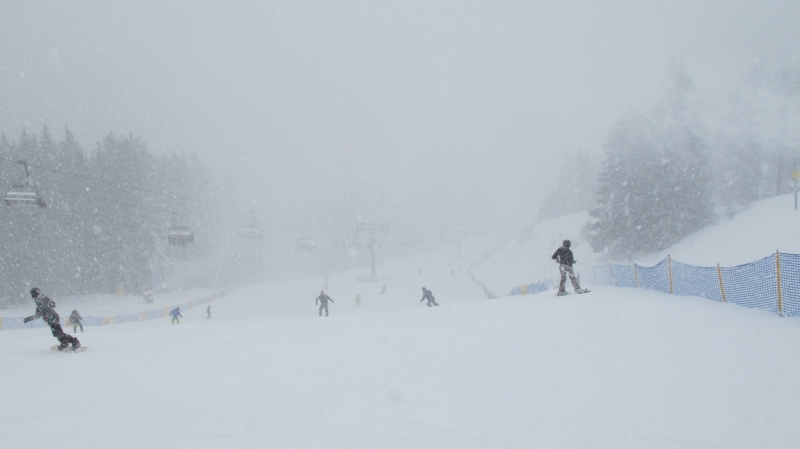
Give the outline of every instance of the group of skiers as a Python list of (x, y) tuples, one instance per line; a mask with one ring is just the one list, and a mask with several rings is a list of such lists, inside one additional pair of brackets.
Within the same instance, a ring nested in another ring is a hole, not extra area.
[[(333, 299), (322, 290), (315, 301), (315, 305), (319, 305), (319, 316), (322, 316), (323, 310), (325, 313), (325, 317), (329, 316), (328, 302), (334, 303)], [(427, 299), (427, 306), (431, 307), (440, 305), (436, 301), (431, 291), (422, 286), (423, 295), (420, 303)], [(362, 297), (358, 293), (355, 298), (355, 306), (360, 308)]]
[[(48, 297), (42, 294), (39, 288), (33, 287), (30, 293), (36, 304), (35, 314), (23, 319), (23, 324), (41, 317), (50, 327), (53, 335), (59, 342), (57, 349), (62, 351), (70, 347), (74, 351), (82, 346), (78, 339), (65, 333), (60, 324), (60, 317), (55, 310), (56, 304)], [(560, 296), (566, 295), (566, 279), (569, 278), (576, 293), (584, 293), (589, 291), (581, 288), (573, 268), (576, 261), (572, 252), (570, 240), (564, 240), (560, 246), (551, 257), (559, 264), (560, 280), (558, 294)], [(324, 310), (326, 317), (329, 316), (328, 303), (335, 301), (322, 290), (314, 303), (319, 305), (319, 317)], [(69, 318), (68, 323), (73, 326), (73, 333), (77, 332), (78, 326), (83, 333), (83, 319), (77, 310), (73, 310)], [(431, 291), (422, 286), (423, 295), (420, 302), (427, 300), (427, 306), (432, 307), (440, 305), (436, 301)], [(169, 312), (172, 319), (171, 324), (180, 324), (181, 313), (180, 307), (176, 307)], [(355, 298), (355, 306), (360, 307), (362, 298), (358, 293)], [(206, 308), (207, 318), (211, 319), (211, 305)], [(385, 293), (385, 284), (381, 292)]]

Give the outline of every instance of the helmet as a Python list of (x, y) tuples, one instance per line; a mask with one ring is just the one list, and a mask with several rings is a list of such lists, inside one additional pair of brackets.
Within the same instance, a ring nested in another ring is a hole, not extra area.
[(37, 287), (35, 287), (31, 289), (30, 293), (33, 298), (34, 298), (38, 297), (41, 293), (40, 289)]
[(572, 245), (571, 244), (570, 240), (564, 240), (563, 242), (563, 246), (568, 248)]

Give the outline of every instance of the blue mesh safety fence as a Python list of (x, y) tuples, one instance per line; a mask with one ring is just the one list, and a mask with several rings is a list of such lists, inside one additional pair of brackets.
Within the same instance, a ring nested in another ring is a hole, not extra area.
[(516, 287), (510, 292), (508, 296), (524, 295), (528, 295), (540, 293), (548, 290), (553, 288), (556, 284), (553, 280), (547, 279), (549, 280), (540, 281), (536, 283), (527, 284), (520, 286)]
[(636, 267), (638, 272), (639, 282), (639, 287), (650, 289), (666, 293), (670, 293), (669, 269), (667, 260), (664, 260), (652, 267), (645, 267), (637, 264)]
[(782, 304), (782, 310), (784, 315), (789, 316), (800, 316), (800, 255), (796, 254), (792, 254), (780, 253)]
[(609, 264), (610, 270), (616, 282), (616, 285), (620, 287), (637, 287), (635, 273), (633, 265), (627, 265)]
[[(614, 264), (593, 267), (593, 281), (600, 285), (616, 285), (622, 287), (636, 287), (643, 288), (686, 296), (697, 296), (716, 301), (733, 303), (744, 307), (760, 309), (785, 316), (800, 316), (800, 254), (777, 253), (758, 261), (731, 267), (701, 267), (666, 259), (651, 267)], [(780, 290), (778, 286), (778, 274), (780, 274)]]
[[(209, 303), (215, 299), (221, 298), (227, 294), (224, 290), (215, 294), (199, 299), (190, 301), (186, 303), (165, 308), (132, 314), (99, 317), (95, 316), (85, 316), (82, 321), (84, 326), (94, 326), (126, 323), (160, 318), (168, 316), (168, 311), (176, 307), (180, 307), (185, 310), (190, 309), (197, 305)], [(48, 327), (47, 323), (40, 319), (33, 320), (23, 324), (24, 317), (0, 317), (0, 330), (28, 329), (35, 328)], [(72, 325), (67, 322), (67, 317), (61, 317), (61, 325), (65, 327)]]

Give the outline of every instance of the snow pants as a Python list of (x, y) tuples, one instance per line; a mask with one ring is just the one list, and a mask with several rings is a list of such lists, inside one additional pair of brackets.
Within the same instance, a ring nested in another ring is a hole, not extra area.
[(81, 344), (77, 338), (70, 336), (64, 332), (59, 322), (55, 322), (53, 323), (49, 323), (53, 336), (58, 339), (60, 343), (59, 348), (63, 349), (72, 344), (73, 347), (79, 346)]
[(81, 330), (81, 332), (84, 332), (83, 326), (81, 322), (78, 322), (73, 324), (74, 327), (73, 332), (74, 333), (76, 333), (79, 326)]
[(565, 264), (559, 264), (559, 268), (561, 277), (559, 287), (559, 292), (565, 292), (566, 280), (567, 275), (568, 275), (573, 286), (576, 291), (580, 290), (580, 286), (576, 277), (572, 266)]
[(435, 299), (428, 299), (427, 306), (429, 307), (438, 306), (438, 303), (436, 303)]
[(319, 310), (319, 316), (322, 316), (322, 312), (324, 308), (326, 318), (328, 315), (328, 308), (327, 304), (321, 304)]
[(180, 323), (180, 321), (178, 317), (173, 317), (172, 320), (171, 324), (175, 324), (176, 320), (179, 325)]

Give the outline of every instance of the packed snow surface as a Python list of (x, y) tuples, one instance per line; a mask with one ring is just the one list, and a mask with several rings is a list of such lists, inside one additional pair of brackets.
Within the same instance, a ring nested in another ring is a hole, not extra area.
[[(0, 332), (4, 406), (0, 412), (2, 447), (121, 448), (171, 447), (178, 448), (590, 448), (792, 448), (800, 446), (800, 383), (800, 321), (699, 298), (674, 296), (645, 290), (592, 286), (591, 294), (556, 297), (554, 292), (489, 300), (469, 276), (468, 268), (486, 248), (472, 243), (463, 259), (454, 259), (453, 248), (380, 265), (378, 272), (387, 281), (357, 282), (369, 269), (317, 278), (255, 285), (233, 291), (212, 303), (212, 319), (205, 318), (205, 306), (183, 311), (182, 323), (171, 326), (169, 318), (120, 325), (89, 327), (77, 336), (90, 349), (80, 355), (50, 351), (55, 341), (47, 328)], [(555, 233), (546, 241), (517, 243), (518, 258), (495, 253), (492, 268), (477, 263), (472, 269), (478, 278), (505, 290), (533, 278), (513, 283), (503, 273), (524, 272), (526, 245), (544, 252), (544, 261), (529, 256), (531, 273), (543, 266), (562, 236)], [(324, 287), (333, 300), (328, 318), (318, 317), (314, 300)], [(441, 306), (430, 308), (420, 305), (422, 285), (431, 289)], [(190, 291), (157, 300), (180, 303)], [(713, 227), (694, 246), (713, 243)], [(65, 308), (55, 296), (61, 315), (70, 313), (74, 299)], [(355, 294), (363, 296), (362, 306), (355, 306)], [(729, 243), (716, 249), (723, 257)]]

